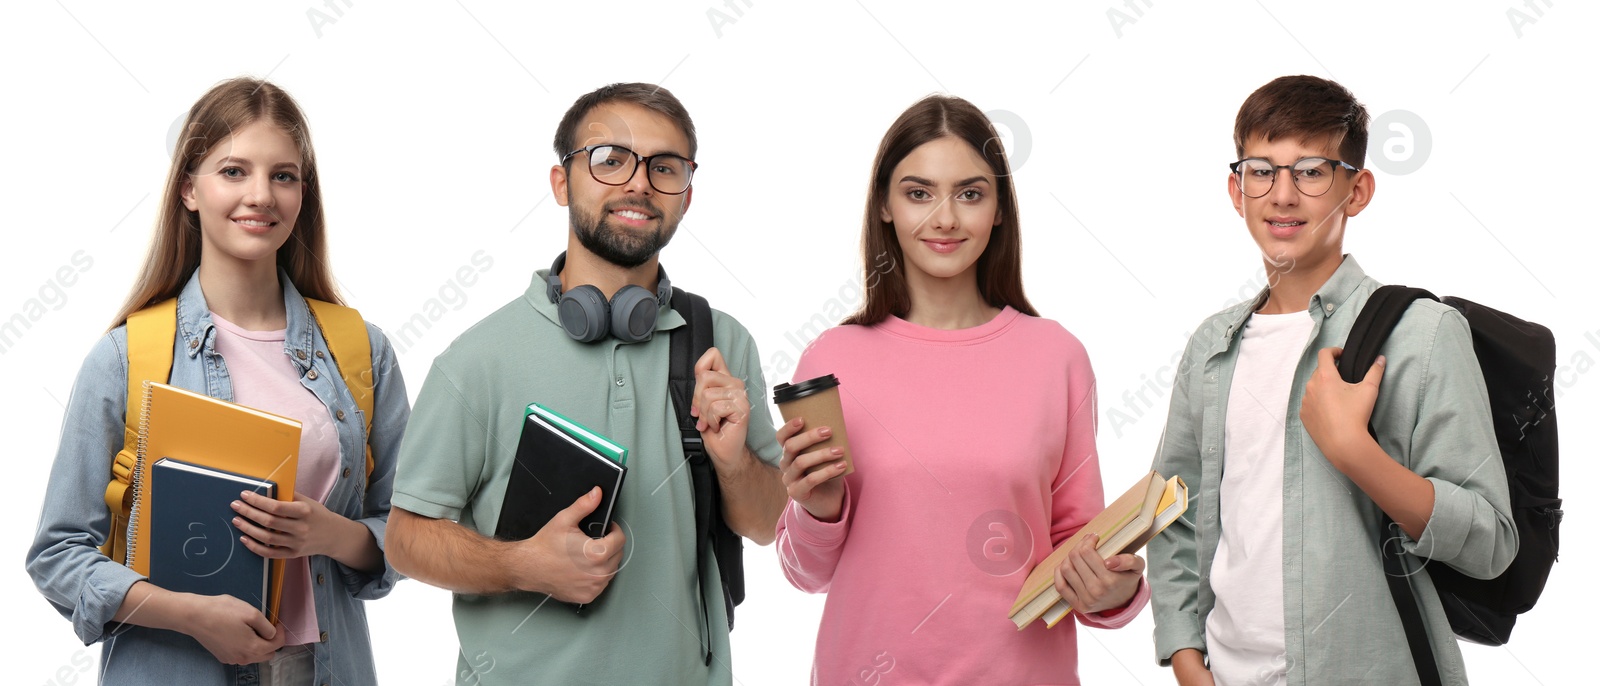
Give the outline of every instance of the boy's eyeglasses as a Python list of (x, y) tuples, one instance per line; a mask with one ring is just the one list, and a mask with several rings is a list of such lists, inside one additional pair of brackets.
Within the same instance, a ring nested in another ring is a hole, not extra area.
[(1269, 160), (1262, 158), (1248, 158), (1229, 164), (1230, 171), (1239, 178), (1239, 186), (1243, 195), (1252, 198), (1259, 198), (1271, 191), (1281, 168), (1290, 170), (1294, 185), (1303, 194), (1310, 197), (1322, 196), (1331, 188), (1335, 170), (1341, 168), (1356, 172), (1361, 170), (1342, 161), (1316, 157), (1306, 157), (1290, 165), (1273, 165)]

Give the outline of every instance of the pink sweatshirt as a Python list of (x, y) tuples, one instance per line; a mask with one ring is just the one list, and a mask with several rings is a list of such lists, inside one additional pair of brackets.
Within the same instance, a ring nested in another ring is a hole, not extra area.
[[(1020, 633), (1007, 615), (1031, 567), (1104, 508), (1095, 444), (1096, 416), (1094, 375), (1082, 344), (1056, 322), (1024, 315), (1008, 307), (988, 324), (961, 330), (932, 329), (892, 317), (873, 327), (841, 326), (827, 331), (801, 355), (796, 381), (831, 373), (839, 378), (845, 421), (856, 471), (846, 478), (846, 499), (839, 523), (822, 523), (792, 502), (777, 525), (777, 548), (786, 577), (800, 590), (828, 595), (817, 640), (812, 684), (1077, 684), (1076, 624), (1066, 621), (1048, 630), (1038, 621)], [(1128, 623), (1149, 600), (1144, 582), (1125, 608), (1090, 616), (1072, 615), (1086, 625), (1111, 629)]]

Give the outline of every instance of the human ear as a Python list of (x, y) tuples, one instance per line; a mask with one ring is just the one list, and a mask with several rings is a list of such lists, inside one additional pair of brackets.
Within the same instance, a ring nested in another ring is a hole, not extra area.
[(1356, 173), (1348, 195), (1348, 199), (1345, 205), (1345, 216), (1353, 217), (1360, 213), (1371, 201), (1375, 192), (1375, 178), (1370, 170), (1364, 169)]
[(194, 185), (192, 180), (184, 180), (180, 187), (180, 195), (187, 210), (194, 211), (198, 211), (198, 205), (194, 191)]
[(1228, 192), (1232, 203), (1240, 217), (1243, 218), (1245, 214), (1243, 207), (1243, 199), (1239, 184), (1239, 178), (1237, 174), (1229, 174), (1228, 179)]
[(563, 166), (558, 164), (552, 167), (549, 175), (552, 193), (556, 200), (559, 206), (567, 206), (569, 201), (568, 196), (568, 179), (566, 171)]

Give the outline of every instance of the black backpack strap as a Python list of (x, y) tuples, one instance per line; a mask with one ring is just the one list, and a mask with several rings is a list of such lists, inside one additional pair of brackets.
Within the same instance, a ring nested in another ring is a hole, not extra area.
[[(709, 306), (706, 299), (674, 287), (670, 300), (672, 307), (686, 320), (686, 325), (672, 330), (670, 334), (669, 378), (669, 393), (673, 402), (687, 457), (691, 452), (704, 455), (703, 443), (695, 427), (696, 421), (689, 413), (695, 384), (694, 363), (713, 345)], [(703, 320), (703, 328), (698, 326)]]
[(1418, 299), (1439, 299), (1427, 290), (1389, 284), (1376, 289), (1369, 298), (1358, 315), (1347, 338), (1338, 365), (1341, 377), (1348, 383), (1359, 383), (1376, 360), (1382, 347), (1412, 302)]
[[(671, 300), (672, 306), (686, 321), (686, 325), (672, 330), (670, 337), (669, 391), (677, 416), (685, 459), (688, 463), (694, 494), (696, 534), (696, 575), (703, 590), (705, 577), (702, 562), (709, 546), (721, 574), (721, 585), (730, 631), (733, 625), (734, 606), (743, 600), (742, 540), (727, 525), (722, 516), (720, 488), (713, 464), (690, 412), (695, 384), (694, 365), (714, 343), (711, 311), (708, 302), (702, 297), (674, 287)], [(702, 625), (706, 665), (712, 661), (708, 606), (702, 600)]]
[[(1390, 285), (1375, 289), (1358, 315), (1346, 340), (1338, 365), (1340, 376), (1347, 383), (1359, 383), (1375, 362), (1380, 350), (1405, 312), (1413, 301), (1424, 298), (1438, 300), (1431, 292), (1421, 289)], [(1402, 623), (1421, 686), (1441, 686), (1442, 682), (1417, 600), (1402, 562), (1404, 553), (1399, 537), (1390, 533), (1397, 527), (1388, 515), (1384, 513), (1379, 528), (1380, 551), (1386, 580)], [(1369, 432), (1376, 438), (1376, 432), (1369, 423)]]

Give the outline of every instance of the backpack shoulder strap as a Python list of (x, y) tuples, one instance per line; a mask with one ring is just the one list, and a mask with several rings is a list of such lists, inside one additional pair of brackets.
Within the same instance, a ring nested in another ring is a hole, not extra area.
[(164, 382), (170, 378), (176, 333), (176, 297), (145, 308), (130, 315), (126, 323), (128, 366), (127, 389), (128, 405), (125, 411), (125, 430), (126, 444), (132, 446), (137, 442), (138, 404), (142, 402), (144, 380), (154, 380)]
[[(1438, 299), (1431, 293), (1423, 289), (1388, 284), (1375, 290), (1360, 311), (1347, 337), (1338, 365), (1340, 376), (1347, 383), (1359, 383), (1375, 362), (1382, 347), (1412, 302), (1419, 299)], [(1402, 560), (1404, 553), (1398, 536), (1390, 535), (1395, 526), (1388, 514), (1383, 514), (1378, 533), (1385, 578), (1400, 618), (1420, 684), (1424, 686), (1439, 686), (1442, 682), (1420, 609)], [(1369, 423), (1369, 432), (1376, 438), (1376, 433)]]
[(353, 308), (310, 298), (305, 299), (322, 332), (341, 377), (364, 417), (366, 440), (366, 467), (369, 487), (375, 464), (371, 449), (371, 427), (373, 419), (374, 393), (374, 378), (371, 359), (371, 347), (365, 322), (359, 312)]
[(695, 382), (694, 365), (714, 343), (709, 304), (705, 298), (673, 287), (671, 302), (673, 308), (686, 320), (686, 325), (673, 330), (670, 335), (669, 390), (684, 437), (686, 452), (692, 439), (695, 450), (704, 451), (694, 420), (689, 414)]
[(176, 298), (171, 298), (140, 310), (130, 315), (126, 321), (128, 371), (127, 378), (127, 400), (124, 413), (125, 425), (124, 446), (114, 457), (111, 468), (111, 477), (103, 496), (112, 517), (112, 526), (100, 550), (108, 556), (120, 562), (125, 559), (125, 539), (126, 523), (132, 505), (130, 484), (136, 464), (140, 414), (144, 395), (143, 385), (146, 380), (166, 381), (170, 378), (176, 333)]
[[(688, 463), (694, 498), (696, 534), (696, 565), (698, 585), (704, 593), (706, 575), (702, 565), (708, 547), (715, 560), (722, 578), (721, 590), (731, 630), (734, 605), (738, 603), (730, 583), (738, 576), (737, 589), (742, 601), (742, 558), (735, 558), (718, 539), (725, 538), (726, 524), (721, 519), (720, 492), (714, 467), (690, 411), (695, 384), (694, 365), (713, 344), (713, 329), (709, 304), (703, 297), (673, 287), (671, 299), (672, 306), (685, 320), (686, 324), (670, 331), (669, 389), (679, 426), (685, 459)], [(703, 601), (701, 626), (705, 664), (710, 665), (713, 659), (709, 625), (709, 605)]]
[(1412, 302), (1419, 299), (1439, 299), (1427, 290), (1397, 285), (1386, 285), (1375, 290), (1366, 302), (1356, 319), (1347, 337), (1338, 365), (1341, 378), (1348, 383), (1356, 383), (1363, 379), (1368, 371), (1375, 362), (1380, 350)]

